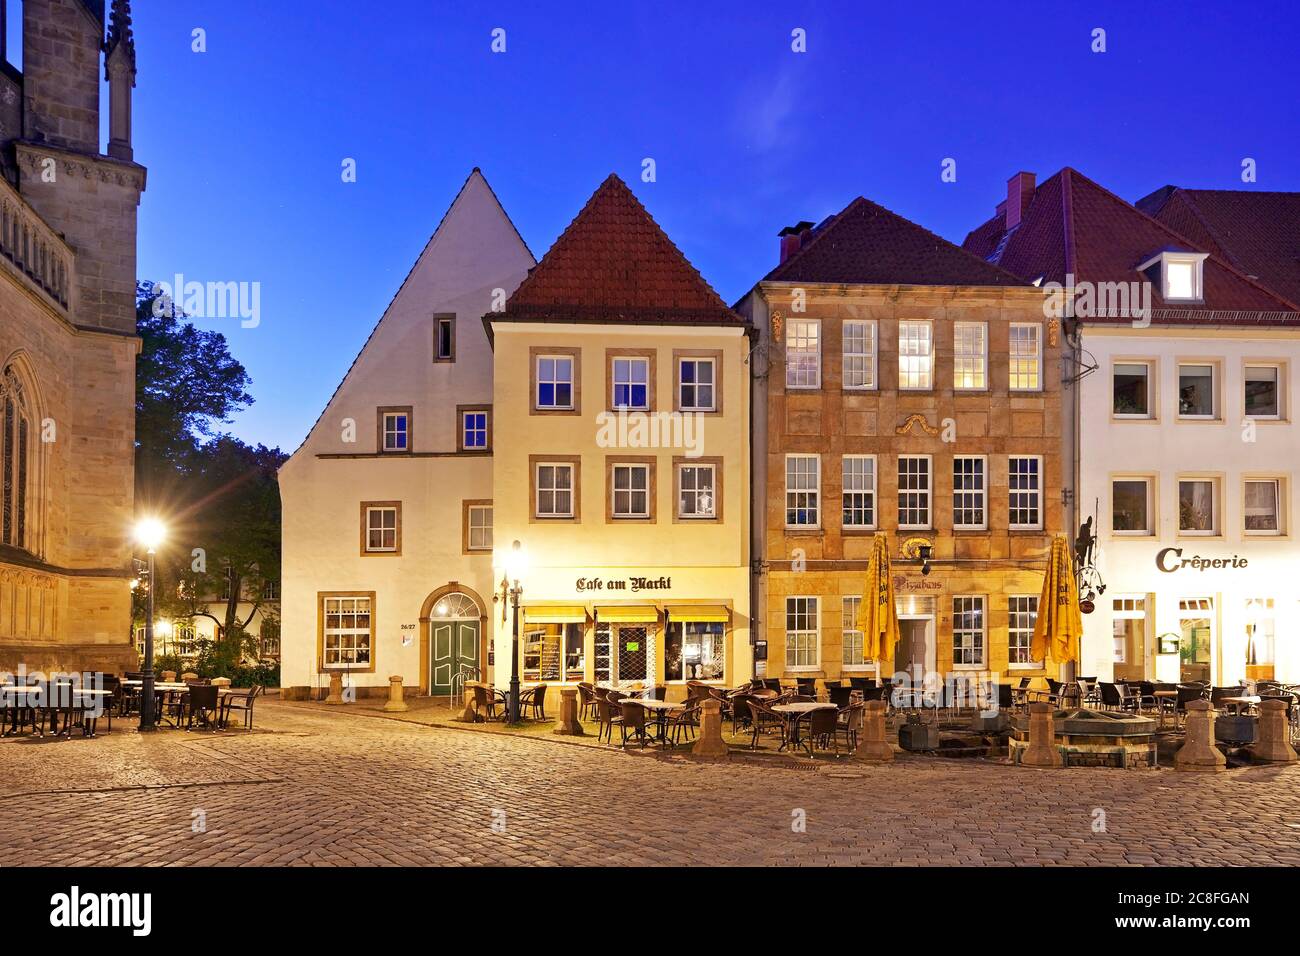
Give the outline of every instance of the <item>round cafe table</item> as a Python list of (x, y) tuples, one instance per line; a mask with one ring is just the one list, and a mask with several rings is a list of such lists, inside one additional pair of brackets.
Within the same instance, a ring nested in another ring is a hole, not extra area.
[(633, 697), (620, 699), (619, 703), (625, 703), (636, 704), (653, 713), (656, 727), (656, 740), (662, 743), (666, 738), (666, 722), (669, 713), (676, 710), (684, 709), (685, 703), (672, 703), (655, 699), (645, 699)]
[(792, 719), (790, 733), (777, 752), (783, 751), (790, 745), (803, 746), (811, 756), (812, 751), (811, 742), (801, 738), (799, 733), (800, 723), (808, 717), (812, 712), (820, 710), (836, 710), (840, 709), (833, 703), (827, 702), (796, 702), (776, 705), (771, 708), (773, 712), (791, 715)]

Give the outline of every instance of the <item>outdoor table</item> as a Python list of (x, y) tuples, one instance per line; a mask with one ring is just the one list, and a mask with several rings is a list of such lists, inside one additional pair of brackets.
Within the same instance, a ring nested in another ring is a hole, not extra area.
[(1240, 696), (1226, 697), (1220, 699), (1220, 703), (1227, 707), (1231, 707), (1235, 715), (1240, 715), (1242, 708), (1257, 705), (1261, 702), (1262, 698), (1258, 696), (1250, 695), (1244, 695)]
[(812, 751), (811, 742), (801, 739), (799, 732), (800, 722), (808, 717), (812, 712), (819, 710), (839, 710), (835, 704), (827, 702), (798, 702), (776, 705), (771, 708), (773, 712), (792, 715), (791, 730), (789, 735), (777, 752), (784, 751), (788, 745), (804, 746), (811, 756)]
[[(12, 736), (18, 733), (19, 721), (19, 712), (28, 709), (37, 709), (31, 701), (19, 702), (19, 698), (27, 698), (38, 695), (42, 698), (40, 709), (44, 709), (44, 698), (47, 694), (47, 689), (40, 685), (0, 685), (0, 699), (4, 700), (12, 707), (14, 712), (12, 728), (3, 732), (3, 736)], [(38, 727), (36, 731), (38, 736), (43, 737), (45, 732)]]
[(682, 703), (672, 703), (655, 699), (646, 699), (631, 697), (626, 697), (619, 703), (632, 703), (654, 712), (656, 731), (656, 740), (662, 743), (666, 738), (666, 723), (669, 712), (682, 709), (686, 706)]
[[(180, 682), (172, 682), (154, 681), (154, 688), (155, 692), (164, 691), (185, 691), (189, 689), (189, 684)], [(143, 681), (138, 679), (127, 679), (121, 681), (122, 686), (135, 688), (143, 686)]]
[[(1178, 690), (1155, 690), (1152, 695), (1159, 701), (1167, 699), (1176, 699), (1178, 695)], [(1160, 716), (1159, 721), (1159, 726), (1163, 728), (1165, 721), (1166, 710), (1163, 706), (1159, 706), (1159, 712)]]

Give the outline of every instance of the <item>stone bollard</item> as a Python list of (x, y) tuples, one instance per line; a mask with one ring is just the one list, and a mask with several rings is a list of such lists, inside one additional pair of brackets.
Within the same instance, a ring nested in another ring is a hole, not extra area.
[(187, 671), (181, 675), (182, 682), (189, 682), (199, 679), (197, 673)]
[(1290, 741), (1290, 727), (1287, 718), (1287, 704), (1280, 700), (1265, 700), (1260, 705), (1260, 712), (1257, 743), (1250, 749), (1253, 759), (1262, 762), (1285, 764), (1297, 762), (1297, 753)]
[(552, 733), (559, 735), (583, 736), (585, 733), (578, 719), (578, 689), (574, 687), (564, 687), (559, 689), (561, 698), (559, 713)]
[(1021, 754), (1020, 763), (1025, 766), (1045, 768), (1061, 767), (1063, 763), (1062, 757), (1056, 745), (1054, 721), (1054, 711), (1051, 705), (1041, 702), (1030, 704), (1029, 743)]
[(700, 732), (692, 748), (692, 756), (708, 758), (721, 758), (729, 756), (729, 748), (722, 736), (721, 701), (712, 697), (702, 700)]
[(894, 752), (886, 737), (886, 727), (885, 720), (887, 705), (882, 699), (865, 702), (864, 723), (855, 756), (859, 761), (875, 764), (890, 762), (894, 759)]
[(487, 716), (478, 714), (475, 698), (474, 689), (476, 682), (466, 682), (463, 691), (463, 708), (460, 715), (453, 719), (457, 722), (472, 723), (487, 720)]
[(229, 688), (231, 685), (231, 678), (219, 677), (211, 679), (211, 684), (219, 688)]
[(177, 672), (168, 670), (170, 671), (162, 671), (161, 679), (163, 682), (172, 683), (176, 682)]
[(386, 712), (406, 712), (408, 708), (403, 699), (403, 678), (399, 675), (393, 675), (388, 678), (390, 682), (389, 698), (382, 708)]
[(1220, 772), (1226, 770), (1226, 759), (1215, 745), (1214, 723), (1215, 711), (1210, 701), (1201, 699), (1190, 701), (1186, 704), (1185, 735), (1184, 745), (1176, 752), (1174, 762), (1176, 771), (1205, 772)]
[(331, 671), (330, 676), (330, 682), (328, 694), (324, 702), (333, 705), (341, 705), (345, 703), (343, 696), (342, 673), (338, 671)]

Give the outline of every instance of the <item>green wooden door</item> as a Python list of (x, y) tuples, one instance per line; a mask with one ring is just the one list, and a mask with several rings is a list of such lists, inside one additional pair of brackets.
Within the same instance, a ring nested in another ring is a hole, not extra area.
[(435, 696), (451, 694), (454, 682), (458, 691), (465, 680), (482, 679), (479, 669), (479, 647), (480, 621), (436, 621), (431, 624), (430, 677), (430, 693)]

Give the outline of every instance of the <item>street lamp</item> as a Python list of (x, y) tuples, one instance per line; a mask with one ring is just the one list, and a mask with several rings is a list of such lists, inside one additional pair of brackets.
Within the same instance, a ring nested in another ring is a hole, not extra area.
[(507, 701), (507, 723), (516, 723), (520, 720), (519, 641), (519, 601), (523, 590), (519, 579), (527, 569), (527, 557), (519, 540), (515, 540), (506, 556), (501, 586), (503, 600), (508, 597), (512, 605), (512, 644), (511, 673)]
[(135, 529), (135, 537), (138, 544), (146, 549), (148, 557), (147, 578), (148, 582), (145, 630), (145, 647), (142, 678), (139, 731), (144, 732), (156, 731), (155, 712), (153, 657), (153, 629), (155, 590), (155, 553), (165, 536), (165, 529), (161, 521), (155, 518), (147, 518), (139, 521)]

